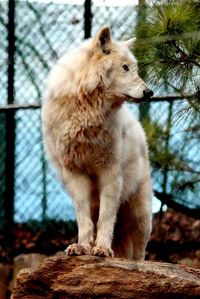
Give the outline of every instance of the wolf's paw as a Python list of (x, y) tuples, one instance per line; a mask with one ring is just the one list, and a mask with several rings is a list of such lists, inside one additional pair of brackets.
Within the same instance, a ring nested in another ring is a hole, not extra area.
[(87, 255), (91, 255), (92, 247), (89, 245), (82, 245), (75, 243), (71, 245), (69, 245), (65, 251), (66, 255), (72, 256)]
[(103, 257), (114, 257), (114, 253), (112, 249), (107, 247), (101, 246), (97, 246), (93, 247), (92, 251), (92, 255)]

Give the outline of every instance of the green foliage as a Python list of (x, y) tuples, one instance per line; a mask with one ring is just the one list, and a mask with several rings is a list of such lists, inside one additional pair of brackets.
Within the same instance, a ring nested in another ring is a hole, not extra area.
[(168, 146), (168, 141), (170, 137), (170, 131), (160, 125), (155, 121), (154, 122), (147, 120), (143, 120), (143, 126), (146, 132), (148, 142), (149, 146), (149, 153), (152, 166), (154, 170), (165, 171), (166, 169), (169, 171), (180, 171), (180, 172), (192, 170), (188, 164), (187, 165), (187, 160), (183, 150), (179, 151), (176, 147)]
[(198, 90), (198, 86), (200, 62), (200, 4), (193, 0), (191, 1), (182, 0), (178, 1), (171, 0), (169, 1), (164, 0), (160, 1), (155, 1), (150, 5), (146, 6), (145, 11), (146, 16), (145, 21), (141, 25), (137, 27), (136, 35), (138, 39), (135, 49), (135, 53), (139, 61), (139, 64), (144, 67), (148, 66), (147, 73), (149, 81), (153, 84), (167, 84), (175, 90), (184, 93), (194, 93)]
[[(167, 118), (166, 122), (161, 124), (161, 122), (149, 117), (143, 120), (143, 125), (147, 135), (151, 163), (153, 170), (153, 176), (159, 190), (174, 195), (175, 200), (186, 206), (194, 208), (199, 208), (200, 187), (199, 151), (200, 129), (200, 17), (200, 2), (193, 0), (181, 0), (177, 1), (173, 0), (148, 1), (140, 0), (138, 7), (138, 15), (136, 33), (137, 41), (135, 45), (134, 53), (137, 57), (140, 74), (156, 92), (179, 93), (188, 101), (188, 105), (184, 104), (179, 108), (172, 101), (165, 111)], [(174, 131), (174, 124), (176, 121), (176, 128)], [(152, 116), (150, 112), (147, 115)]]
[(169, 133), (163, 128), (155, 121), (153, 122), (146, 119), (142, 121), (146, 133), (149, 146), (149, 152), (151, 164), (154, 170), (162, 170), (175, 164), (175, 162), (177, 159), (176, 154), (171, 152), (167, 150), (166, 149), (166, 141), (169, 137)]
[[(193, 129), (184, 133), (183, 139), (175, 143), (174, 140), (170, 144), (171, 132), (168, 127), (158, 124), (158, 122), (145, 119), (143, 122), (143, 126), (146, 132), (149, 149), (149, 153), (151, 164), (153, 170), (152, 174), (156, 183), (158, 179), (161, 181), (162, 192), (166, 192), (175, 196), (176, 200), (177, 201), (193, 208), (199, 208), (200, 206), (198, 199), (200, 195), (200, 170), (198, 170), (198, 165), (192, 165), (190, 158), (188, 156), (188, 141), (193, 133)], [(195, 155), (196, 153), (193, 148), (192, 150)], [(172, 137), (176, 140), (175, 136)]]

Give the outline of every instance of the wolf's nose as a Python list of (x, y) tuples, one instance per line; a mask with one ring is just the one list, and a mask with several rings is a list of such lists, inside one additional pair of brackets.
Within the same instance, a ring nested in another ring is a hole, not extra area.
[(144, 98), (148, 98), (147, 99), (153, 96), (154, 95), (153, 91), (148, 88), (147, 89), (143, 91), (144, 97)]

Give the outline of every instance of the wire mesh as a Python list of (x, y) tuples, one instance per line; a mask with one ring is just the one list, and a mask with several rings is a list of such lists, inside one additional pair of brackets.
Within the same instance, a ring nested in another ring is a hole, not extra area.
[(0, 58), (0, 103), (1, 105), (5, 105), (7, 100), (7, 76), (5, 75), (7, 71), (8, 60), (7, 45), (8, 47), (7, 38), (7, 31), (6, 26), (8, 22), (8, 1), (1, 1), (0, 4), (0, 37), (1, 35), (0, 44), (0, 49), (1, 53)]
[[(8, 10), (7, 1), (5, 1), (0, 3), (0, 37), (1, 35), (0, 44), (0, 53), (1, 51), (0, 60), (0, 105), (5, 105), (7, 100), (7, 76), (5, 75), (7, 71), (8, 60), (7, 47), (7, 34), (6, 25), (8, 21)], [(5, 113), (0, 113), (0, 224), (3, 223), (4, 217), (3, 203), (2, 201), (5, 190), (5, 175), (4, 177), (5, 169), (5, 152), (6, 154), (5, 148), (6, 142), (5, 133), (5, 126), (6, 120)]]
[[(199, 120), (195, 121), (192, 115), (188, 117), (184, 110), (188, 105), (187, 101), (180, 101), (182, 102), (166, 103), (152, 103), (150, 108), (151, 122), (156, 124), (160, 129), (159, 138), (154, 140), (156, 141), (157, 151), (163, 152), (163, 155), (167, 153), (169, 158), (166, 161), (166, 169), (160, 167), (155, 165), (156, 157), (153, 157), (153, 170), (154, 188), (161, 192), (165, 192), (174, 196), (174, 199), (179, 203), (193, 209), (200, 209), (200, 186), (199, 182), (200, 166), (200, 146), (198, 140), (199, 140), (193, 133), (188, 131), (197, 124)], [(150, 157), (151, 155), (151, 147), (150, 149)], [(192, 182), (196, 182), (194, 186)], [(171, 119), (169, 116), (171, 113)], [(158, 156), (158, 161), (160, 157)]]
[[(55, 62), (55, 60), (71, 47), (79, 43), (84, 38), (83, 23), (84, 8), (83, 5), (77, 5), (48, 3), (24, 1), (16, 1), (16, 40), (15, 85), (15, 102), (18, 104), (40, 103), (44, 89), (47, 76), (50, 68)], [(57, 180), (55, 179), (56, 175), (46, 163), (44, 156), (42, 143), (40, 110), (35, 110), (25, 111), (24, 110), (16, 112), (16, 136), (15, 159), (15, 213), (14, 218), (16, 222), (25, 222), (30, 219), (41, 220), (52, 218), (67, 220), (74, 217), (74, 213), (72, 205), (63, 188)]]
[(100, 27), (107, 25), (109, 25), (112, 31), (113, 35), (113, 37), (117, 40), (125, 40), (131, 38), (133, 35), (134, 30), (136, 23), (136, 17), (137, 11), (135, 7), (136, 6), (99, 6), (94, 3), (93, 8), (93, 16), (92, 35), (93, 35), (98, 31)]
[(84, 35), (83, 28), (83, 6), (66, 4), (45, 3), (34, 1), (16, 1), (16, 52), (15, 77), (16, 103), (36, 103), (41, 102), (41, 100), (45, 84), (49, 69), (60, 55), (70, 48), (71, 44), (75, 45), (81, 41)]
[[(0, 152), (0, 200), (0, 224), (3, 222), (4, 218), (4, 212), (2, 198), (3, 200), (5, 189), (5, 175), (4, 177), (5, 169), (5, 160), (6, 152), (5, 148), (6, 142), (5, 133), (5, 124), (6, 120), (5, 113), (0, 113)], [(1, 225), (0, 226), (1, 228)]]
[(15, 222), (26, 222), (31, 219), (34, 220), (40, 220), (44, 221), (51, 218), (68, 220), (75, 217), (72, 205), (68, 198), (64, 189), (61, 185), (59, 181), (56, 180), (56, 174), (52, 171), (52, 167), (47, 163), (44, 156), (42, 140), (41, 124), (40, 109), (34, 110), (16, 111), (16, 134), (15, 165)]

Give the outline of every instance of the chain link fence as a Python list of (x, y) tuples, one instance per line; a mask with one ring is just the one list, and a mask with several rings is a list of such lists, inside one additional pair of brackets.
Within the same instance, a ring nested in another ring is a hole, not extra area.
[[(14, 222), (20, 223), (32, 220), (43, 221), (49, 219), (64, 220), (75, 219), (74, 210), (70, 199), (60, 182), (56, 179), (56, 175), (45, 159), (42, 142), (40, 107), (43, 92), (49, 70), (59, 56), (68, 50), (78, 45), (85, 38), (84, 25), (86, 21), (84, 17), (85, 12), (84, 1), (74, 5), (75, 1), (68, 1), (64, 3), (44, 1), (15, 1), (15, 26), (14, 81), (14, 102), (15, 106), (14, 113), (15, 128), (13, 128), (15, 137), (13, 150), (14, 158), (14, 180), (13, 184), (14, 192)], [(152, 122), (156, 125), (157, 130), (154, 134), (160, 134), (156, 139), (160, 148), (167, 151), (170, 147), (173, 153), (179, 155), (182, 162), (179, 170), (169, 169), (165, 172), (156, 165), (156, 157), (152, 157), (153, 165), (154, 187), (160, 192), (165, 192), (175, 195), (176, 199), (190, 208), (200, 208), (199, 200), (200, 190), (199, 185), (195, 184), (196, 192), (196, 197), (193, 196), (193, 190), (189, 188), (186, 196), (177, 191), (174, 181), (174, 177), (179, 178), (179, 183), (192, 174), (191, 180), (195, 178), (200, 169), (199, 146), (188, 132), (188, 124), (194, 120), (186, 120), (181, 118), (181, 111), (187, 103), (169, 102), (153, 102), (150, 106), (149, 114)], [(7, 67), (9, 63), (7, 50), (8, 44), (8, 1), (1, 1), (0, 6), (0, 33), (1, 37), (0, 56), (0, 167), (0, 224), (4, 223), (5, 217), (4, 213), (5, 193), (5, 188), (9, 188), (5, 183), (6, 171), (6, 155), (9, 155), (6, 151), (9, 133), (7, 129), (6, 116), (10, 108), (6, 108), (8, 84)], [(91, 30), (92, 36), (103, 25), (108, 24), (111, 28), (115, 39), (129, 39), (133, 34), (136, 23), (137, 10), (135, 6), (110, 6), (98, 5), (98, 1), (92, 1), (92, 26)], [(138, 108), (131, 106), (133, 113), (138, 117)], [(180, 115), (178, 121), (176, 115)]]

